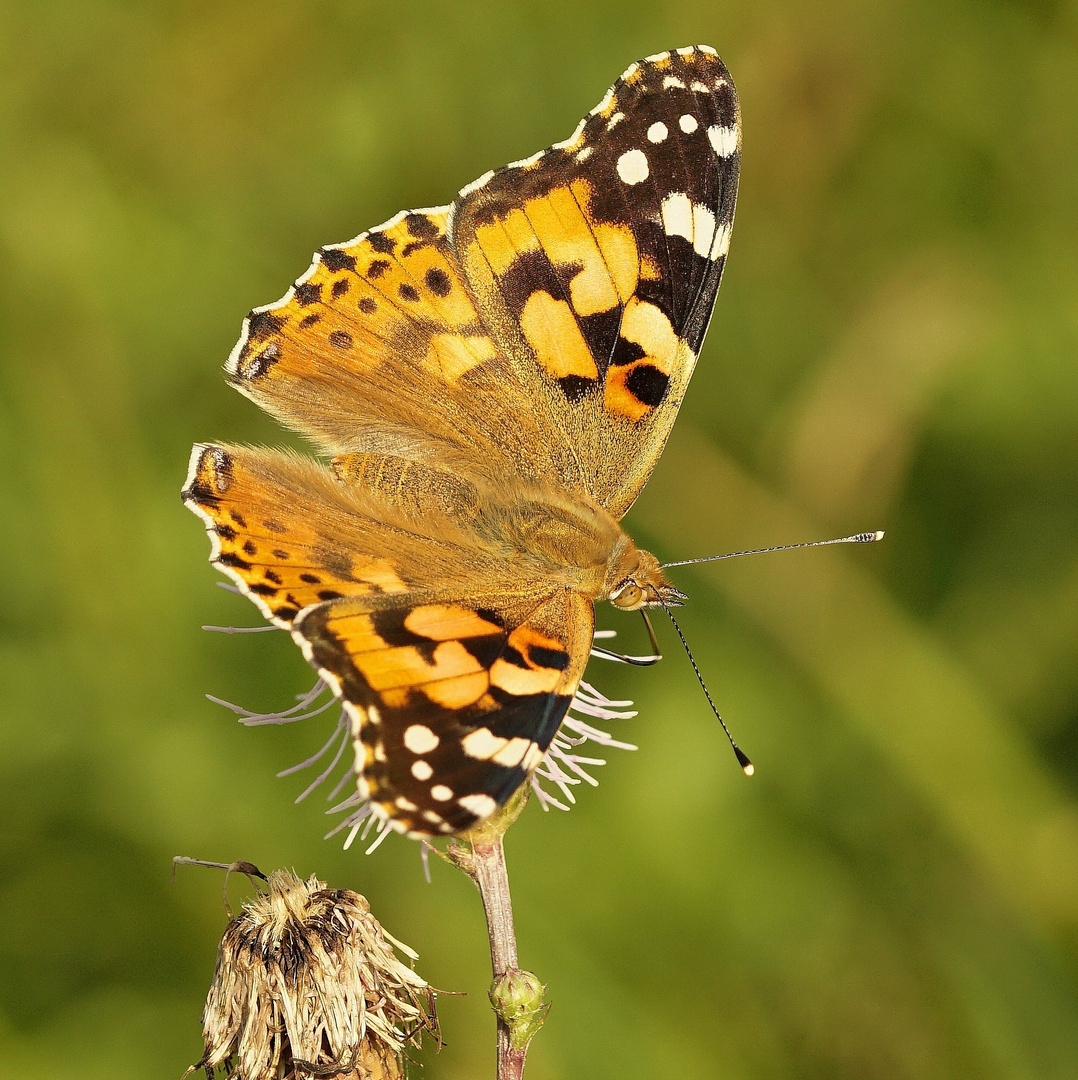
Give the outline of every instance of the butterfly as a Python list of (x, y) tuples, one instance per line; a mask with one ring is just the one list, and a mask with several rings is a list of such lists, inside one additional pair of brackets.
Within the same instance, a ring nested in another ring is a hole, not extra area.
[(378, 816), (411, 836), (460, 833), (489, 817), (526, 781), (545, 755), (578, 686), (592, 645), (595, 601), (607, 600), (624, 611), (682, 600), (653, 555), (638, 548), (619, 524), (654, 469), (686, 390), (706, 332), (726, 259), (736, 200), (741, 142), (738, 100), (730, 75), (713, 49), (699, 45), (658, 54), (631, 65), (566, 141), (478, 178), (446, 206), (404, 212), (343, 244), (327, 246), (279, 302), (251, 311), (226, 366), (227, 381), (330, 458), (328, 465), (292, 452), (210, 443), (195, 446), (182, 498), (208, 527), (214, 563), (278, 626), (286, 629), (347, 710), (360, 790)]

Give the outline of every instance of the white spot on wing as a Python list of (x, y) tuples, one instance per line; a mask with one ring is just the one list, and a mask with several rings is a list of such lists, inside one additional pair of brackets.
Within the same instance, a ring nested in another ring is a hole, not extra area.
[(729, 247), (731, 235), (731, 224), (728, 222), (720, 226), (717, 230), (715, 234), (710, 253), (710, 258), (714, 260), (727, 254)]
[(718, 56), (717, 51), (713, 47), (706, 45), (700, 45), (696, 47), (701, 51), (708, 54), (714, 56)]
[(668, 50), (663, 52), (651, 55), (645, 58), (645, 62), (655, 64), (668, 59), (670, 55)]
[(647, 138), (654, 143), (659, 143), (666, 139), (668, 135), (667, 125), (660, 121), (651, 125), (647, 131)]
[(461, 744), (464, 751), (468, 756), (478, 760), (489, 760), (506, 745), (507, 739), (496, 736), (487, 728), (479, 728), (463, 737)]
[(496, 763), (508, 767), (513, 767), (521, 763), (527, 753), (534, 744), (528, 738), (516, 737), (509, 740), (503, 748), (493, 755), (492, 760)]
[(411, 772), (414, 777), (421, 781), (429, 780), (433, 773), (433, 768), (426, 760), (416, 760), (411, 767)]
[(616, 167), (619, 176), (623, 182), (629, 185), (635, 185), (647, 179), (649, 175), (649, 169), (646, 155), (640, 150), (635, 149), (624, 152), (618, 159)]
[(525, 756), (521, 764), (525, 771), (530, 772), (536, 768), (543, 759), (544, 753), (539, 744), (533, 743), (531, 748)]
[(617, 112), (608, 120), (606, 130), (609, 131), (626, 117), (621, 112)]
[(711, 255), (715, 230), (715, 218), (713, 212), (705, 205), (693, 203), (685, 193), (673, 193), (664, 199), (661, 208), (661, 214), (664, 231), (669, 236), (680, 236), (692, 243), (694, 251), (700, 256), (705, 258)]
[(663, 80), (663, 89), (679, 88), (684, 89), (686, 88), (685, 83), (679, 78), (672, 76), (666, 76)]
[(438, 784), (433, 786), (430, 790), (431, 797), (436, 801), (443, 802), (447, 801), (453, 798), (453, 791), (445, 785)]
[(721, 127), (713, 125), (708, 128), (708, 138), (717, 156), (721, 158), (727, 158), (736, 151), (738, 140), (738, 130), (735, 126), (727, 127)]
[(420, 724), (415, 724), (407, 727), (403, 737), (404, 745), (412, 752), (418, 754), (424, 754), (433, 750), (439, 745), (440, 739), (430, 728)]
[(669, 236), (680, 236), (691, 242), (692, 238), (693, 219), (692, 204), (688, 196), (684, 193), (673, 193), (664, 199), (661, 206), (661, 216), (664, 232)]
[(679, 120), (679, 126), (684, 133), (691, 134), (696, 131), (699, 125), (696, 117), (691, 114), (683, 114)]
[(693, 247), (697, 255), (705, 258), (709, 257), (715, 230), (715, 216), (709, 208), (700, 204), (693, 204)]
[(677, 49), (677, 53), (681, 56), (686, 57), (692, 56), (695, 51), (695, 48), (691, 46), (687, 47), (684, 47)]
[(492, 797), (482, 794), (474, 794), (461, 797), (458, 801), (460, 806), (482, 819), (489, 817), (497, 808), (497, 803)]
[(576, 154), (576, 160), (583, 161), (589, 157), (593, 151), (593, 147), (587, 145)]
[(709, 89), (707, 85), (699, 81), (693, 81), (690, 85), (690, 89), (698, 93), (708, 93)]

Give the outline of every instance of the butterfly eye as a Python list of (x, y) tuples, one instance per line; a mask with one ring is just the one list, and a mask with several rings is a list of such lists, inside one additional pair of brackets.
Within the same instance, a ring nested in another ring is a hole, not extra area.
[(610, 597), (611, 602), (620, 609), (632, 610), (640, 606), (644, 599), (644, 592), (638, 584), (630, 580)]

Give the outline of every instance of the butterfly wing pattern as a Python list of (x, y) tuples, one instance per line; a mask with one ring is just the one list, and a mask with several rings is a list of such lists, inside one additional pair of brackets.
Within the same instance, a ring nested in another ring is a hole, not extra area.
[(595, 497), (618, 519), (627, 511), (655, 465), (681, 402), (707, 328), (728, 251), (740, 161), (740, 124), (737, 97), (729, 74), (712, 49), (700, 46), (663, 54), (632, 65), (566, 141), (466, 187), (452, 208), (453, 242), (499, 351), (510, 360), (534, 408), (543, 409), (569, 446), (579, 448), (575, 472), (560, 476), (566, 488)]
[(703, 341), (726, 259), (740, 164), (740, 115), (731, 76), (712, 49), (702, 46), (663, 53), (632, 65), (567, 140), (468, 184), (450, 206), (406, 212), (344, 244), (322, 248), (307, 273), (276, 303), (251, 312), (225, 369), (232, 385), (333, 458), (329, 466), (290, 453), (210, 444), (196, 446), (183, 498), (211, 534), (212, 558), (276, 625), (287, 628), (342, 702), (352, 721), (360, 791), (378, 815), (409, 835), (462, 832), (490, 815), (524, 782), (550, 745), (584, 671), (606, 561), (622, 535), (616, 525), (646, 482), (666, 441)]
[(368, 603), (319, 605), (303, 614), (298, 630), (305, 654), (342, 697), (355, 733), (360, 791), (377, 811), (411, 833), (462, 831), (494, 813), (536, 768), (559, 727), (583, 673), (593, 633), (592, 602), (576, 593), (563, 590), (545, 597), (500, 596), (372, 609)]
[(442, 512), (427, 505), (421, 515), (427, 536), (417, 530), (417, 512), (378, 497), (378, 489), (340, 482), (330, 470), (299, 455), (218, 445), (196, 446), (184, 499), (205, 520), (213, 545), (212, 561), (251, 597), (269, 621), (291, 631), (308, 659), (342, 701), (351, 721), (361, 793), (381, 815), (409, 833), (458, 832), (495, 811), (536, 767), (557, 730), (582, 675), (593, 633), (592, 603), (585, 596), (506, 571), (480, 535), (469, 530), (454, 504)]

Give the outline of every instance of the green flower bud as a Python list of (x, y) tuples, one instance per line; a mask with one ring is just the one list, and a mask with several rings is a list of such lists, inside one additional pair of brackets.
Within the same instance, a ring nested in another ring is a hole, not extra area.
[(541, 1026), (551, 1005), (543, 1002), (546, 988), (532, 972), (517, 969), (511, 969), (494, 981), (489, 992), (489, 997), (496, 1014), (509, 1029), (511, 1049), (524, 1049)]

